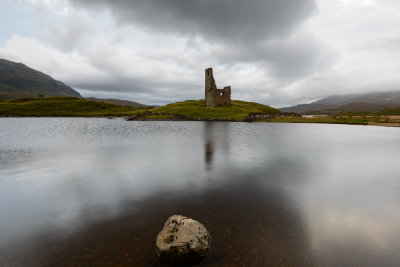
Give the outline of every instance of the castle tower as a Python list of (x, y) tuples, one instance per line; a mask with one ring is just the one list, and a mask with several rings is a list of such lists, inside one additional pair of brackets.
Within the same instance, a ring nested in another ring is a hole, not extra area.
[(205, 70), (205, 101), (206, 107), (215, 107), (217, 104), (217, 89), (215, 81), (213, 75), (213, 69), (211, 68), (209, 68)]
[(215, 81), (213, 76), (213, 72), (212, 68), (207, 68), (205, 71), (205, 103), (206, 107), (216, 107), (217, 105), (226, 104), (231, 104), (231, 87), (229, 86), (224, 87), (224, 89), (217, 89)]

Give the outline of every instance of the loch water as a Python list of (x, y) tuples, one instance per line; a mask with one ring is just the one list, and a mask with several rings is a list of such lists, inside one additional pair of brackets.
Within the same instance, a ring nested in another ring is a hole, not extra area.
[(87, 118), (0, 118), (0, 266), (158, 266), (154, 246), (156, 236), (169, 216), (180, 214), (196, 219), (206, 226), (212, 237), (211, 252), (199, 266), (400, 266), (400, 128), (345, 125), (266, 123), (204, 122), (128, 122), (121, 119)]

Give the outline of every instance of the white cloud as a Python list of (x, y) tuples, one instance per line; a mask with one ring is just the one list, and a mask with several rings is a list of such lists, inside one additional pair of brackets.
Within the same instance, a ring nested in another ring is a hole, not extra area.
[(78, 53), (63, 53), (54, 48), (45, 45), (33, 38), (28, 38), (17, 35), (13, 35), (6, 43), (4, 48), (0, 48), (0, 57), (23, 63), (33, 68), (43, 72), (60, 80), (67, 80), (71, 83), (77, 83), (88, 78), (96, 78), (98, 79), (106, 76), (106, 74), (93, 67)]
[(72, 6), (68, 1), (32, 1), (28, 4), (36, 13), (36, 22), (32, 21), (32, 33), (38, 33), (28, 37), (17, 33), (9, 37), (4, 47), (0, 49), (0, 57), (23, 62), (29, 66), (49, 74), (88, 95), (104, 95), (141, 101), (150, 104), (159, 104), (187, 99), (203, 98), (203, 70), (214, 66), (217, 86), (232, 85), (233, 98), (260, 102), (277, 106), (294, 104), (334, 94), (399, 89), (400, 47), (400, 7), (397, 1), (357, 0), (317, 0), (318, 12), (281, 35), (271, 36), (244, 42), (226, 42), (226, 38), (211, 38), (215, 33), (182, 34), (178, 31), (160, 31), (161, 25), (157, 23), (155, 31), (136, 20), (132, 23), (122, 24), (115, 21), (117, 7), (112, 11), (105, 6), (93, 9)]

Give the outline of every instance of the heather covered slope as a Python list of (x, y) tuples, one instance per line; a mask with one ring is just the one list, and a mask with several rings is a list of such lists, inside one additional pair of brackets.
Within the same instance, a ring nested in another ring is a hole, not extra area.
[(134, 101), (124, 100), (123, 100), (111, 98), (105, 98), (107, 99), (102, 98), (88, 97), (86, 99), (91, 101), (102, 102), (121, 106), (140, 107), (144, 108), (149, 106)]
[(380, 92), (360, 94), (340, 95), (332, 96), (307, 104), (302, 104), (290, 107), (281, 108), (282, 111), (287, 112), (295, 112), (301, 114), (338, 114), (344, 112), (377, 112), (386, 109), (400, 106), (400, 91), (391, 91), (389, 92)]

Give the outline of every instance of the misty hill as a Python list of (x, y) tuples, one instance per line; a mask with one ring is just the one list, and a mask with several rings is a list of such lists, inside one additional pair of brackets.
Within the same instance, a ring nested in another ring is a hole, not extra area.
[(125, 100), (115, 99), (109, 98), (105, 99), (90, 97), (85, 99), (92, 101), (101, 102), (117, 105), (121, 106), (136, 107), (149, 107), (146, 105), (142, 104), (138, 102)]
[(54, 79), (48, 75), (30, 68), (23, 64), (10, 61), (4, 59), (0, 59), (0, 100), (13, 99), (24, 97), (35, 97), (39, 95), (48, 96), (65, 96), (82, 97), (79, 93), (70, 87), (61, 82)]
[(400, 91), (394, 91), (390, 92), (378, 92), (361, 94), (339, 95), (332, 96), (307, 104), (303, 104), (290, 107), (280, 108), (284, 112), (294, 112), (302, 114), (332, 114), (344, 112), (375, 112), (394, 107), (400, 106)]

